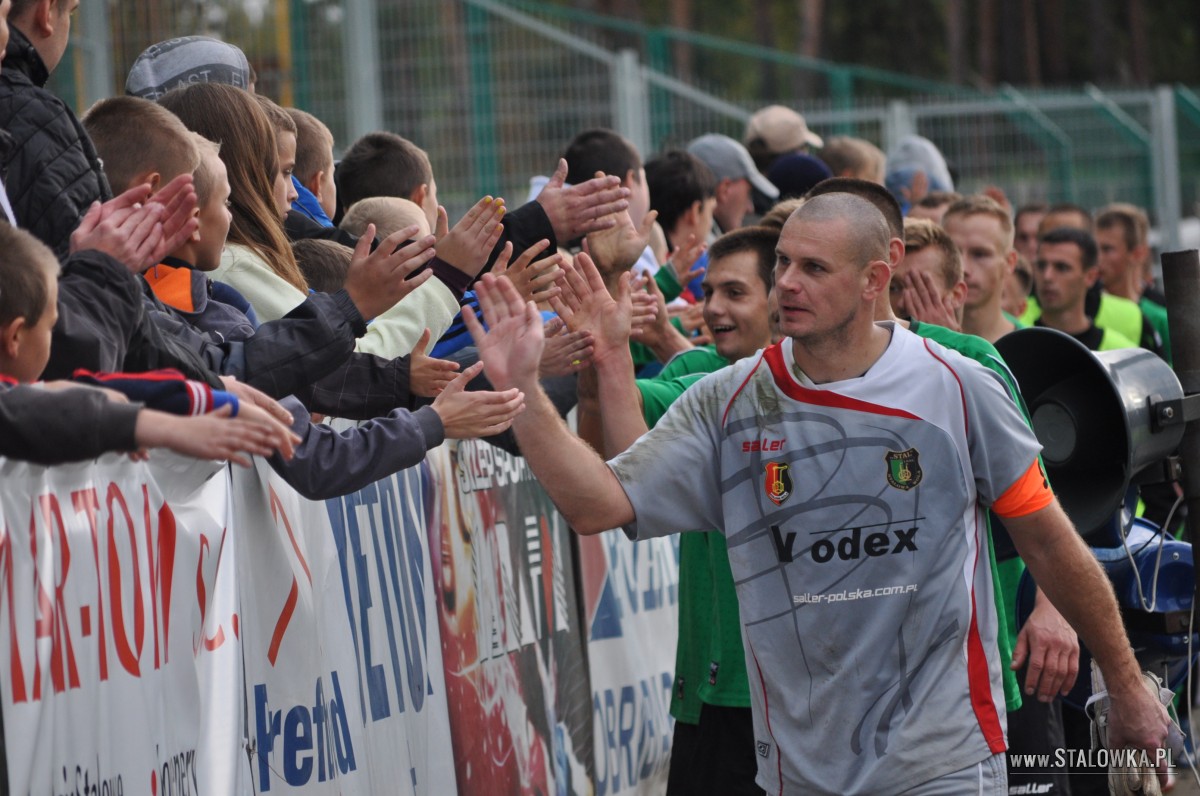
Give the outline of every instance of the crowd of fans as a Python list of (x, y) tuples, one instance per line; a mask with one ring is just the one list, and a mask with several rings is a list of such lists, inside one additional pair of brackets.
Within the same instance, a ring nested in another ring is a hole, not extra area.
[[(518, 389), (492, 390), (469, 333), (480, 304), (471, 288), (485, 271), (506, 280), (541, 312), (547, 341), (539, 372), (556, 408), (564, 415), (578, 404), (580, 433), (608, 456), (622, 451), (700, 376), (772, 344), (771, 275), (780, 228), (807, 198), (824, 193), (854, 193), (878, 207), (891, 227), (889, 301), (877, 307), (878, 320), (897, 320), (994, 368), (996, 339), (1029, 324), (1059, 329), (1095, 350), (1141, 346), (1169, 358), (1164, 300), (1151, 281), (1146, 212), (1126, 203), (1090, 210), (1072, 205), (1012, 207), (997, 188), (976, 196), (956, 194), (951, 169), (931, 141), (911, 135), (887, 153), (858, 137), (817, 137), (789, 107), (769, 106), (751, 116), (743, 142), (714, 133), (648, 158), (610, 129), (581, 131), (530, 201), (518, 207), (486, 195), (453, 225), (439, 202), (433, 163), (416, 143), (380, 130), (340, 148), (321, 119), (254, 94), (254, 71), (238, 48), (202, 36), (173, 39), (148, 48), (131, 68), (124, 96), (102, 100), (80, 118), (43, 86), (65, 52), (75, 0), (4, 0), (0, 5), (0, 161), (2, 165), (0, 244), (0, 455), (46, 464), (89, 459), (110, 450), (144, 458), (151, 447), (242, 464), (261, 455), (300, 493), (314, 499), (343, 495), (419, 461), (444, 439), (481, 437), (519, 453), (509, 428), (525, 401)], [(754, 792), (755, 753), (736, 599), (720, 532), (686, 535), (681, 546), (681, 642), (672, 711), (677, 720), (671, 787), (674, 792)], [(1008, 683), (1011, 743), (1029, 751), (1063, 746), (1062, 719), (1052, 698), (1075, 680), (1078, 644), (1061, 616), (1042, 600), (1020, 633), (1010, 616), (999, 644), (1021, 672)], [(592, 276), (614, 294), (631, 291), (635, 307), (631, 346), (643, 419), (607, 415), (592, 358), (596, 329), (582, 311)], [(1021, 559), (995, 564), (1001, 603), (1011, 603)], [(324, 416), (362, 421), (352, 427), (321, 422)]]

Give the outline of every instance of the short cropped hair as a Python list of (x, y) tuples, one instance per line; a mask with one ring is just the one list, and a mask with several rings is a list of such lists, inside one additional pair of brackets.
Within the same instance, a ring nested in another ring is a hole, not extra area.
[(48, 307), (48, 297), (46, 279), (47, 274), (57, 277), (59, 265), (54, 253), (34, 236), (16, 227), (0, 221), (0, 250), (6, 253), (0, 259), (0, 324), (7, 324), (18, 318), (24, 318), (28, 325), (36, 324)]
[(929, 248), (935, 248), (941, 256), (941, 272), (946, 289), (952, 289), (963, 277), (963, 266), (960, 252), (947, 232), (939, 225), (928, 219), (906, 218), (904, 222), (904, 237), (906, 257), (910, 254)]
[(833, 193), (848, 193), (870, 202), (883, 216), (892, 237), (903, 238), (904, 232), (903, 213), (897, 200), (885, 187), (877, 183), (862, 179), (846, 177), (834, 177), (817, 184), (806, 195), (805, 199), (811, 199), (821, 195)]
[(877, 260), (889, 261), (890, 224), (876, 205), (864, 197), (846, 192), (834, 192), (812, 197), (794, 212), (791, 220), (822, 223), (836, 221), (844, 222), (847, 226), (847, 245), (851, 247), (860, 269)]
[(1096, 266), (1098, 262), (1098, 249), (1095, 239), (1089, 231), (1073, 227), (1061, 227), (1050, 230), (1039, 238), (1039, 243), (1050, 244), (1059, 244), (1070, 243), (1075, 245), (1081, 250), (1083, 270), (1088, 270)]
[(916, 203), (919, 207), (935, 209), (944, 205), (952, 204), (962, 199), (962, 195), (953, 191), (930, 191)]
[(1030, 202), (1019, 207), (1014, 214), (1014, 225), (1018, 222), (1023, 215), (1030, 214), (1043, 214), (1049, 211), (1049, 205), (1044, 202)]
[(999, 223), (1009, 249), (1013, 247), (1014, 235), (1014, 228), (1012, 219), (1007, 211), (1000, 204), (990, 197), (982, 195), (970, 195), (962, 198), (950, 205), (943, 218), (943, 226), (954, 216), (986, 215), (995, 218)]
[[(701, 160), (685, 150), (676, 149), (666, 151), (647, 163), (645, 167), (652, 208), (658, 212), (658, 221), (668, 233), (695, 202), (702, 202), (716, 195), (717, 180), (711, 169)], [(682, 245), (681, 241), (674, 241), (675, 245)]]
[(709, 264), (725, 257), (744, 252), (755, 254), (759, 275), (767, 291), (773, 289), (776, 253), (779, 237), (779, 230), (761, 226), (752, 226), (736, 229), (724, 234), (712, 243), (708, 249)]
[(834, 136), (825, 140), (825, 144), (816, 155), (827, 164), (834, 176), (847, 175), (867, 180), (866, 174), (881, 174), (886, 157), (878, 147), (863, 139), (850, 136)]
[(765, 214), (758, 220), (758, 226), (765, 227), (775, 230), (777, 234), (794, 211), (807, 200), (802, 197), (795, 197), (777, 203)]
[[(1067, 226), (1091, 231), (1092, 226), (1092, 214), (1085, 208), (1075, 203), (1060, 203), (1050, 207), (1039, 223), (1039, 232)], [(1053, 218), (1057, 216), (1076, 216), (1072, 222), (1064, 222), (1060, 219)]]
[(429, 224), (424, 212), (419, 206), (407, 199), (396, 197), (368, 197), (357, 202), (347, 209), (339, 225), (341, 229), (359, 237), (364, 235), (369, 224), (376, 224), (375, 236), (381, 239), (415, 223), (422, 228), (420, 235), (429, 235)]
[(314, 290), (327, 293), (335, 293), (343, 287), (353, 255), (353, 250), (346, 246), (335, 241), (324, 239), (300, 239), (291, 244), (297, 262), (309, 286)]
[(418, 187), (433, 180), (432, 167), (425, 151), (410, 141), (396, 134), (381, 131), (369, 133), (358, 139), (345, 153), (336, 171), (336, 180), (340, 202), (347, 208), (363, 198), (379, 196), (393, 196), (408, 199)]
[(327, 171), (333, 168), (333, 149), (334, 141), (332, 133), (324, 123), (314, 115), (295, 108), (285, 108), (295, 125), (297, 138), (296, 161), (294, 173), (301, 183), (306, 184), (320, 171)]
[(1094, 226), (1098, 230), (1106, 230), (1114, 228), (1121, 228), (1127, 249), (1131, 250), (1147, 243), (1149, 234), (1149, 222), (1146, 213), (1140, 208), (1134, 205), (1126, 203), (1113, 203), (1101, 209), (1096, 218)]
[(623, 179), (631, 170), (636, 178), (642, 167), (641, 157), (634, 146), (624, 137), (610, 129), (596, 128), (579, 133), (568, 145), (563, 154), (568, 166), (568, 180), (573, 183), (581, 183), (593, 178), (597, 171)]
[[(14, 20), (18, 18), (31, 8), (36, 5), (37, 0), (12, 0), (9, 12), (9, 20)], [(63, 3), (67, 0), (58, 0), (59, 3)]]
[(191, 133), (179, 118), (169, 110), (148, 100), (131, 96), (118, 96), (99, 101), (90, 108), (81, 120), (103, 163), (103, 169), (115, 194), (128, 190), (139, 173), (158, 171), (164, 184), (180, 175), (193, 173), (199, 162), (199, 155)]
[(220, 158), (220, 144), (203, 137), (197, 133), (191, 133), (199, 154), (199, 162), (195, 170), (193, 183), (197, 198), (198, 207), (204, 207), (215, 188), (215, 176), (213, 170), (209, 168), (210, 161), (204, 156), (208, 154)]

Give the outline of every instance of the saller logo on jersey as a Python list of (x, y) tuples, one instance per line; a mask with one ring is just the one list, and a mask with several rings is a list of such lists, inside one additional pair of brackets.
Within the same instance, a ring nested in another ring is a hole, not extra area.
[(768, 498), (777, 506), (790, 497), (792, 490), (792, 483), (789, 472), (790, 466), (783, 462), (770, 462), (765, 465), (765, 490)]
[(923, 476), (919, 461), (919, 453), (917, 449), (911, 448), (904, 451), (888, 451), (885, 456), (885, 461), (887, 465), (887, 481), (890, 486), (905, 491), (913, 489), (921, 483)]

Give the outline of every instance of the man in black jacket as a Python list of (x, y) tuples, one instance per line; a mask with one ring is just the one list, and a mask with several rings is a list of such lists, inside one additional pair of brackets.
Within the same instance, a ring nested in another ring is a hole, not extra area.
[[(407, 395), (407, 367), (404, 361), (351, 354), (354, 339), (365, 331), (364, 320), (352, 306), (317, 314), (328, 339), (320, 369), (298, 359), (292, 373), (258, 367), (235, 343), (214, 342), (173, 316), (134, 274), (142, 264), (129, 261), (130, 235), (78, 234), (87, 213), (123, 213), (128, 221), (133, 200), (147, 202), (146, 195), (113, 198), (94, 145), (73, 112), (43, 86), (65, 52), (72, 15), (80, 0), (14, 0), (9, 17), (11, 32), (0, 74), (0, 162), (17, 223), (47, 244), (64, 263), (59, 284), (59, 320), (54, 329), (51, 358), (43, 378), (66, 378), (78, 367), (99, 371), (138, 372), (170, 367), (214, 387), (222, 387), (221, 374), (235, 375), (275, 397), (306, 390), (312, 408), (332, 415), (363, 419), (386, 413)], [(157, 262), (189, 235), (194, 227), (172, 225), (148, 261)], [(173, 208), (180, 204), (157, 196), (168, 193), (165, 187), (151, 202), (161, 202)], [(91, 209), (97, 200), (106, 204), (98, 211)], [(130, 219), (123, 229), (132, 231), (136, 224)], [(321, 296), (323, 303), (334, 303), (334, 298)]]
[(147, 316), (140, 302), (130, 299), (141, 294), (135, 277), (104, 248), (71, 255), (71, 237), (94, 202), (113, 198), (95, 151), (71, 109), (43, 86), (65, 52), (70, 32), (71, 16), (79, 0), (14, 0), (9, 13), (9, 33), (0, 81), (0, 166), (15, 220), (48, 245), (65, 265), (60, 278), (59, 323), (55, 326), (49, 377), (66, 375), (76, 366), (102, 371), (124, 370), (139, 371), (171, 366), (212, 386), (220, 386), (220, 379), (193, 350), (163, 334)]

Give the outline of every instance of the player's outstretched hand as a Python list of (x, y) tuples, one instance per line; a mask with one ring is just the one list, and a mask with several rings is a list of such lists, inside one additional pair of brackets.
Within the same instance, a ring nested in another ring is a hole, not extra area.
[(481, 272), (501, 236), (503, 229), (501, 221), (506, 211), (503, 199), (485, 196), (476, 203), (453, 228), (448, 229), (445, 214), (439, 211), (438, 226), (435, 231), (437, 256), (443, 261), (473, 278)]
[(622, 187), (619, 176), (607, 176), (597, 177), (573, 186), (564, 185), (569, 171), (565, 159), (560, 159), (558, 167), (536, 199), (546, 214), (558, 241), (565, 243), (589, 233), (614, 226), (615, 220), (612, 214), (628, 209), (630, 189)]
[(524, 409), (524, 395), (520, 390), (513, 388), (501, 391), (467, 391), (466, 386), (484, 367), (483, 361), (473, 364), (452, 380), (433, 402), (432, 407), (441, 417), (446, 438), (453, 439), (464, 439), (490, 436), (508, 429), (517, 415)]
[(544, 342), (544, 331), (540, 313), (532, 302), (524, 302), (511, 281), (488, 273), (475, 285), (481, 311), (488, 326), (486, 332), (470, 306), (463, 308), (463, 319), (471, 334), (490, 380), (497, 389), (503, 390), (514, 387), (526, 390), (535, 389)]
[(425, 353), (430, 341), (431, 333), (427, 327), (423, 332), (412, 352), (410, 363), (410, 393), (424, 397), (435, 397), (454, 379), (459, 368), (458, 363), (431, 357)]
[(356, 248), (343, 286), (365, 320), (370, 320), (389, 309), (432, 277), (432, 271), (427, 270), (410, 278), (411, 274), (434, 258), (434, 236), (428, 235), (397, 248), (402, 243), (420, 232), (418, 225), (410, 225), (386, 237), (373, 252), (369, 248), (375, 234), (375, 226), (369, 223)]

